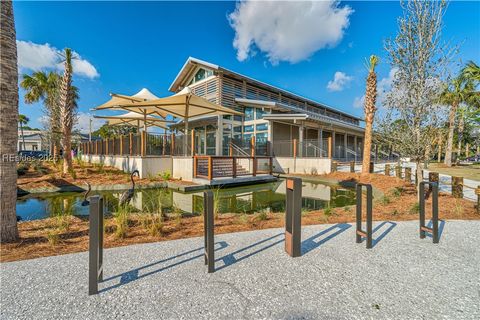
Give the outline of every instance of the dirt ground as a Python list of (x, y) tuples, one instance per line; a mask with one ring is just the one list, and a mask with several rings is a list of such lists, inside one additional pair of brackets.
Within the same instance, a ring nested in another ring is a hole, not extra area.
[[(0, 261), (5, 262), (84, 251), (88, 250), (88, 220), (70, 216), (66, 225), (59, 229), (57, 220), (53, 218), (33, 221), (19, 222), (21, 240), (16, 243), (3, 244), (0, 251)], [(415, 187), (397, 178), (374, 174), (364, 176), (353, 173), (336, 172), (323, 177), (336, 179), (342, 181), (358, 181), (371, 184), (385, 194), (381, 199), (374, 199), (374, 220), (381, 221), (391, 221), (414, 220), (418, 219), (418, 207)], [(169, 218), (164, 220), (154, 232), (145, 225), (145, 215), (130, 215), (125, 238), (119, 238), (116, 233), (117, 225), (114, 218), (110, 217), (105, 220), (105, 248), (113, 247), (139, 243), (162, 241), (199, 236), (203, 235), (203, 220), (202, 216)], [(215, 218), (215, 233), (224, 233), (280, 227), (284, 226), (284, 213), (267, 213), (263, 212), (251, 215), (241, 214), (221, 214)], [(448, 194), (441, 193), (439, 197), (440, 219), (480, 219), (480, 215), (476, 213), (473, 202), (462, 199), (456, 199)], [(355, 206), (350, 206), (341, 208), (325, 209), (318, 211), (302, 212), (302, 224), (306, 225), (330, 223), (346, 223), (355, 221)], [(430, 217), (431, 197), (427, 201), (427, 217)]]

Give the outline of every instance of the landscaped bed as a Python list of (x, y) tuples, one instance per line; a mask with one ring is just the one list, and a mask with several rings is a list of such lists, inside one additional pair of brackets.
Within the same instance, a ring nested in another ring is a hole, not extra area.
[[(90, 183), (93, 189), (100, 187), (104, 188), (110, 186), (124, 185), (128, 187), (130, 183), (130, 174), (115, 168), (102, 165), (89, 163), (77, 160), (74, 164), (75, 179), (70, 175), (62, 176), (60, 169), (61, 163), (54, 164), (53, 162), (39, 161), (28, 163), (24, 163), (20, 165), (17, 183), (20, 192), (57, 192), (58, 188), (73, 187), (86, 189), (86, 182)], [(166, 172), (162, 174), (142, 179), (135, 177), (135, 183), (139, 186), (143, 186), (154, 185), (168, 180), (172, 181), (170, 173)], [(192, 185), (194, 183), (175, 180), (175, 183)]]
[[(17, 243), (4, 244), (1, 249), (0, 261), (5, 262), (83, 251), (88, 250), (88, 218), (68, 217), (51, 218), (33, 221), (19, 222), (21, 240)], [(105, 247), (123, 246), (136, 243), (153, 242), (199, 236), (203, 235), (203, 218), (199, 216), (183, 216), (179, 213), (174, 213), (165, 218), (158, 214), (151, 213), (147, 214), (125, 214), (105, 218)], [(301, 176), (306, 179), (324, 179), (348, 184), (357, 181), (372, 184), (382, 195), (374, 199), (374, 220), (381, 221), (387, 221), (414, 220), (418, 219), (418, 207), (415, 187), (398, 178), (375, 174), (362, 176), (358, 174), (337, 172), (328, 175), (320, 176)], [(283, 212), (271, 212), (263, 211), (255, 214), (218, 214), (215, 223), (215, 233), (225, 233), (279, 227), (284, 225)], [(462, 199), (456, 199), (448, 194), (440, 193), (439, 199), (440, 219), (480, 219), (480, 215), (475, 213), (473, 202)], [(306, 225), (328, 223), (343, 223), (355, 221), (355, 206), (349, 206), (338, 208), (327, 208), (317, 211), (302, 212), (302, 224)], [(431, 198), (427, 202), (427, 217), (430, 212)], [(128, 175), (124, 174), (116, 177), (127, 180)]]

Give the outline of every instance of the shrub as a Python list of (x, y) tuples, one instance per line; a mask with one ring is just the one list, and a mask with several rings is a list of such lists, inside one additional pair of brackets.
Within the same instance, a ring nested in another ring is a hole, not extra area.
[(385, 205), (389, 204), (391, 201), (389, 197), (385, 195), (380, 198), (380, 203), (384, 204)]
[(122, 239), (126, 237), (128, 229), (128, 221), (129, 211), (130, 211), (128, 206), (122, 206), (117, 209), (117, 210), (118, 211), (113, 214), (113, 219), (115, 227), (115, 235), (118, 239)]
[(324, 215), (328, 217), (332, 215), (333, 214), (333, 210), (330, 206), (326, 206), (328, 207), (324, 208)]
[(396, 187), (391, 191), (392, 195), (393, 196), (397, 198), (401, 196), (404, 190), (403, 187)]
[(52, 230), (49, 230), (47, 233), (47, 239), (50, 245), (54, 246), (58, 244), (60, 241), (60, 235), (58, 230), (56, 229)]
[(263, 221), (268, 220), (268, 214), (266, 210), (262, 210), (256, 215), (255, 220), (258, 221)]
[(159, 174), (162, 179), (166, 181), (170, 180), (171, 176), (171, 174), (169, 170), (167, 170)]
[(418, 202), (413, 203), (409, 210), (410, 213), (413, 214), (419, 213), (419, 211), (420, 207)]

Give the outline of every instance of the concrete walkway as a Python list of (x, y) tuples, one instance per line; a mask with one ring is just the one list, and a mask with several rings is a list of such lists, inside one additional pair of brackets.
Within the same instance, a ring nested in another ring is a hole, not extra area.
[(348, 224), (310, 226), (303, 229), (302, 257), (292, 259), (284, 253), (283, 230), (276, 229), (220, 235), (216, 237), (217, 273), (208, 274), (203, 263), (203, 238), (197, 238), (124, 247), (105, 250), (105, 282), (100, 285), (102, 292), (95, 296), (87, 296), (87, 254), (83, 253), (1, 264), (1, 319), (267, 319), (480, 319), (480, 221), (448, 221), (444, 224), (439, 245), (432, 244), (431, 238), (418, 239), (417, 221), (407, 222), (375, 222), (375, 247), (367, 251), (364, 243), (356, 244), (354, 240), (354, 227)]
[[(480, 181), (472, 180), (468, 179), (464, 179), (464, 184), (471, 188), (464, 187), (463, 191), (464, 193), (464, 198), (468, 200), (475, 201), (477, 200), (477, 196), (475, 194), (474, 188), (480, 185)], [(439, 174), (440, 185), (439, 186), (440, 191), (448, 193), (451, 193), (451, 175)], [(384, 174), (385, 163), (375, 164), (374, 167), (374, 173)], [(403, 163), (401, 167), (408, 167), (412, 168), (412, 178), (414, 178), (416, 163)], [(350, 166), (343, 165), (338, 167), (338, 171), (346, 172), (350, 172)], [(431, 170), (424, 170), (424, 179), (428, 180), (428, 174)], [(361, 165), (355, 165), (355, 172), (361, 172)], [(390, 163), (392, 172), (391, 174), (394, 175), (394, 166), (398, 163)]]

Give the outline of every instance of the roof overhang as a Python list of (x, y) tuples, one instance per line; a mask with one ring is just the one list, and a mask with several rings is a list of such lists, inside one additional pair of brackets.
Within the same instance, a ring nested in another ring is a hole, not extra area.
[(213, 70), (218, 70), (220, 66), (213, 64), (209, 63), (205, 61), (191, 57), (189, 57), (179, 72), (170, 86), (169, 91), (173, 92), (177, 92), (183, 89), (181, 85), (184, 80), (192, 75), (195, 71), (199, 65), (209, 68)]

